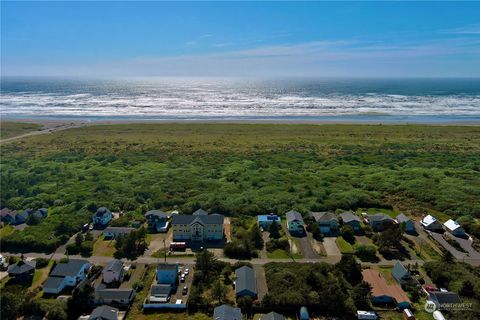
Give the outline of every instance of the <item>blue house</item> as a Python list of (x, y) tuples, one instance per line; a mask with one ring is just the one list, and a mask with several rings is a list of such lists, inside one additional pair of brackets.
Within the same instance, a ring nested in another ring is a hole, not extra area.
[(157, 266), (157, 272), (156, 276), (158, 285), (159, 284), (166, 284), (175, 287), (177, 286), (178, 270), (178, 266), (179, 265), (175, 264), (162, 263)]
[(404, 224), (405, 228), (405, 232), (410, 233), (414, 233), (415, 231), (415, 225), (414, 221), (402, 213), (396, 217), (397, 222), (400, 224)]
[(113, 218), (113, 214), (108, 209), (104, 207), (100, 207), (93, 216), (92, 220), (95, 225), (104, 226), (106, 226)]
[(281, 220), (280, 216), (271, 213), (267, 215), (258, 215), (257, 220), (258, 218), (258, 224), (260, 228), (261, 226), (264, 230), (268, 230), (270, 226), (274, 221), (279, 225), (281, 224)]

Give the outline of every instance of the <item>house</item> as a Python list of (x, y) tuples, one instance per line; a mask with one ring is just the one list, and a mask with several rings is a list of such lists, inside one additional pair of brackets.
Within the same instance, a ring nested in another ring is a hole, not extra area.
[(165, 303), (169, 301), (171, 293), (172, 293), (172, 286), (167, 284), (155, 284), (151, 286), (150, 297), (150, 301), (155, 302)]
[(146, 211), (145, 216), (148, 226), (148, 228), (155, 231), (156, 232), (167, 232), (169, 224), (168, 220), (169, 216), (165, 213), (159, 210), (151, 210), (147, 212)]
[(242, 320), (242, 316), (241, 309), (239, 308), (235, 308), (225, 304), (214, 308), (213, 320)]
[(31, 214), (32, 214), (32, 210), (31, 209), (27, 209), (19, 213), (16, 214), (14, 224), (21, 224), (26, 223), (26, 222)]
[(96, 307), (88, 318), (88, 320), (118, 320), (119, 318), (119, 310), (116, 308), (109, 306), (105, 305), (101, 305), (103, 306)]
[(87, 260), (77, 259), (71, 259), (65, 263), (60, 263), (56, 265), (43, 285), (43, 292), (50, 294), (58, 294), (66, 287), (75, 287), (78, 283), (82, 281), (86, 278), (86, 274), (90, 266), (89, 262)]
[(299, 319), (302, 320), (309, 320), (309, 314), (308, 309), (304, 306), (303, 305), (300, 309), (299, 315)]
[(13, 211), (7, 208), (4, 208), (0, 210), (0, 217), (1, 221), (10, 224), (14, 224), (15, 222), (15, 218), (17, 214), (17, 212), (15, 211)]
[(443, 230), (442, 226), (435, 217), (434, 217), (430, 215), (425, 216), (420, 222), (424, 229), (432, 231), (439, 231)]
[(371, 269), (366, 269), (362, 271), (363, 278), (365, 282), (369, 283), (372, 289), (371, 292), (371, 300), (373, 304), (379, 304), (383, 305), (388, 304), (396, 304), (397, 308), (404, 309), (409, 307), (411, 302), (406, 294), (398, 284), (389, 285), (383, 277), (378, 271)]
[(415, 231), (415, 225), (414, 221), (402, 213), (400, 213), (396, 218), (397, 223), (402, 224), (404, 224), (405, 228), (405, 232), (410, 233), (414, 233)]
[(298, 233), (299, 234), (303, 234), (305, 233), (303, 217), (302, 216), (299, 212), (293, 210), (286, 213), (287, 227), (289, 232), (292, 234)]
[(201, 209), (199, 209), (192, 213), (192, 215), (197, 216), (201, 216), (208, 215), (208, 213), (204, 210), (200, 208)]
[(279, 225), (281, 224), (281, 220), (280, 216), (271, 213), (267, 215), (258, 215), (257, 218), (259, 227), (263, 228), (264, 230), (268, 230), (270, 226), (273, 222), (275, 222)]
[(261, 316), (260, 319), (261, 320), (285, 320), (285, 317), (282, 315), (278, 313), (271, 311), (273, 312), (270, 312)]
[(95, 225), (101, 226), (105, 226), (113, 219), (113, 215), (111, 211), (104, 207), (100, 207), (93, 216), (92, 220)]
[(332, 212), (311, 212), (311, 216), (312, 215), (319, 226), (321, 232), (325, 235), (333, 234), (337, 232), (338, 230), (338, 223), (339, 225), (338, 217)]
[(354, 231), (355, 232), (357, 232), (361, 230), (361, 221), (359, 217), (355, 214), (352, 212), (344, 212), (340, 214), (340, 220), (341, 218), (343, 224), (346, 225), (350, 225)]
[(235, 270), (236, 279), (235, 282), (235, 293), (237, 298), (246, 296), (250, 296), (254, 300), (256, 299), (258, 294), (257, 287), (255, 271), (250, 267), (244, 266)]
[(371, 215), (367, 215), (367, 219), (369, 224), (372, 228), (374, 230), (382, 230), (388, 225), (394, 224), (396, 222), (391, 217), (383, 213), (379, 213)]
[(121, 260), (115, 259), (111, 261), (110, 261), (102, 271), (102, 276), (103, 282), (107, 284), (116, 283), (120, 283), (122, 280), (124, 272), (123, 263)]
[(402, 285), (408, 282), (413, 279), (412, 278), (410, 272), (402, 265), (400, 261), (397, 261), (392, 270), (391, 273), (394, 279), (401, 285)]
[[(179, 214), (172, 216), (173, 240), (175, 242), (181, 242), (190, 241), (195, 242), (218, 241), (223, 240), (224, 234), (224, 216), (219, 214), (206, 214), (201, 214), (189, 215)], [(197, 209), (196, 213), (198, 213)]]
[(113, 239), (119, 236), (125, 236), (129, 234), (136, 229), (131, 227), (107, 227), (103, 232), (104, 238), (107, 239)]
[(120, 307), (128, 307), (132, 302), (135, 296), (135, 292), (133, 289), (121, 288), (112, 289), (108, 288), (96, 288), (94, 295), (94, 303), (97, 305), (108, 305)]
[(441, 307), (449, 304), (460, 303), (462, 303), (461, 302), (460, 298), (457, 293), (451, 292), (436, 291), (428, 292), (428, 296), (427, 300), (434, 302), (437, 308), (437, 310), (442, 310), (446, 308)]
[(158, 264), (157, 269), (156, 276), (158, 285), (159, 284), (167, 284), (176, 287), (178, 282), (178, 269), (179, 271), (178, 264), (159, 263), (161, 264)]
[(464, 229), (455, 221), (451, 219), (448, 220), (448, 221), (444, 223), (444, 226), (447, 231), (453, 235), (457, 237), (463, 237), (466, 235)]
[(22, 260), (14, 264), (9, 265), (7, 269), (7, 274), (8, 272), (9, 277), (13, 278), (16, 283), (27, 283), (32, 281), (35, 272), (36, 262), (34, 261), (24, 261)]
[(33, 215), (37, 218), (42, 219), (47, 217), (48, 215), (48, 209), (46, 208), (41, 208), (32, 213), (34, 214)]

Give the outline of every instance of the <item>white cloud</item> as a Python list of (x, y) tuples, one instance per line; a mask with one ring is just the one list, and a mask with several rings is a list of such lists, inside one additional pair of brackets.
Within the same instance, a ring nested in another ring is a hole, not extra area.
[(447, 34), (460, 35), (480, 35), (480, 24), (474, 24), (466, 26), (463, 27), (446, 30), (442, 30), (441, 33)]

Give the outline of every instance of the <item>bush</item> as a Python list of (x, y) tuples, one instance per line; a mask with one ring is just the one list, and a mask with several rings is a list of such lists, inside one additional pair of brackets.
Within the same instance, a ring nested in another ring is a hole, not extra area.
[(48, 265), (50, 261), (49, 259), (41, 258), (37, 258), (35, 259), (36, 263), (36, 269), (41, 269), (47, 266), (48, 266)]
[(358, 245), (355, 250), (355, 254), (361, 261), (368, 262), (378, 262), (379, 260), (377, 256), (376, 255), (376, 247), (372, 245)]
[(285, 237), (278, 239), (271, 239), (267, 242), (266, 246), (266, 250), (269, 252), (272, 252), (278, 249), (289, 251), (290, 249), (290, 245), (288, 239)]

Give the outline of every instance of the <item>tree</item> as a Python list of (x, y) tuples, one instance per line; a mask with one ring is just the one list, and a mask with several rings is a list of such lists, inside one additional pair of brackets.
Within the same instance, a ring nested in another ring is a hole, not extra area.
[(257, 224), (254, 224), (251, 229), (250, 232), (250, 239), (254, 245), (255, 248), (260, 250), (263, 248), (264, 244), (262, 234)]
[(91, 306), (93, 299), (94, 288), (88, 283), (84, 283), (73, 290), (72, 295), (67, 302), (67, 307), (69, 318), (73, 319), (77, 319), (81, 314), (89, 312), (91, 310)]
[(340, 232), (342, 236), (345, 240), (351, 244), (353, 244), (355, 241), (354, 232), (353, 228), (349, 225), (346, 224), (341, 227)]
[(80, 248), (84, 239), (83, 235), (80, 233), (78, 233), (75, 238), (75, 244), (77, 248)]
[(352, 298), (354, 302), (356, 308), (360, 310), (369, 310), (371, 309), (370, 305), (371, 287), (367, 282), (363, 281), (353, 287), (352, 294)]
[(350, 255), (342, 255), (341, 260), (335, 266), (341, 271), (345, 278), (351, 285), (355, 285), (361, 282), (363, 278), (362, 273), (361, 265), (357, 262), (354, 256)]
[(469, 280), (468, 279), (463, 282), (459, 292), (460, 295), (466, 297), (471, 298), (475, 296), (475, 291), (473, 283)]
[(48, 308), (48, 312), (47, 317), (48, 320), (64, 320), (68, 319), (68, 316), (66, 311), (65, 308), (64, 302), (56, 300), (55, 303), (50, 304)]
[(323, 233), (322, 233), (320, 228), (318, 224), (316, 222), (310, 225), (310, 232), (311, 232), (313, 237), (317, 240), (321, 240), (323, 237)]
[(237, 300), (237, 306), (243, 310), (244, 312), (247, 311), (247, 312), (252, 308), (253, 302), (252, 298), (249, 296), (245, 296), (243, 297), (239, 297)]
[(195, 268), (196, 270), (201, 272), (202, 281), (208, 279), (209, 274), (213, 271), (214, 265), (216, 264), (217, 260), (214, 254), (208, 250), (204, 249), (196, 254), (196, 263)]
[(7, 287), (0, 290), (0, 301), (1, 299), (0, 307), (0, 311), (1, 319), (17, 319), (20, 315), (21, 308), (23, 303), (22, 298), (24, 293), (22, 292), (21, 288), (17, 286)]
[(226, 297), (227, 291), (227, 289), (221, 282), (219, 278), (217, 281), (214, 281), (211, 290), (211, 295), (213, 300), (222, 303)]
[(279, 224), (275, 221), (274, 221), (270, 224), (269, 228), (270, 238), (277, 239), (281, 237), (280, 232), (280, 228)]
[(446, 263), (453, 263), (454, 261), (454, 257), (450, 251), (446, 250), (442, 257), (442, 261)]

